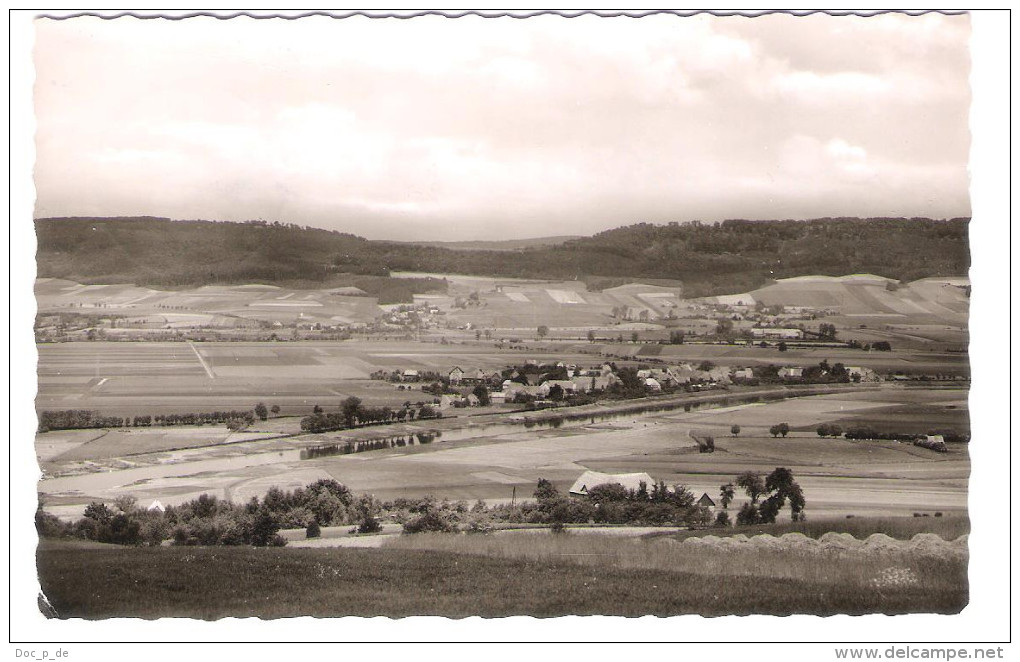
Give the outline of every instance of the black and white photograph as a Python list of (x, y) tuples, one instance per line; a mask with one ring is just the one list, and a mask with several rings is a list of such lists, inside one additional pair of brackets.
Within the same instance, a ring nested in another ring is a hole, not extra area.
[[(976, 338), (1001, 372), (984, 382), (985, 404), (1008, 406), (1008, 265), (982, 259), (975, 237), (1008, 236), (1009, 212), (977, 204), (973, 130), (978, 12), (524, 12), (312, 13), (300, 16), (35, 11), (30, 17), (30, 192), (9, 251), (27, 286), (28, 312), (11, 314), (12, 335), (26, 338), (25, 422), (11, 433), (11, 471), (33, 485), (10, 516), (27, 535), (29, 565), (11, 567), (35, 587), (21, 606), (37, 638), (81, 640), (135, 618), (143, 640), (162, 622), (201, 624), (200, 638), (213, 641), (225, 619), (252, 619), (268, 634), (284, 623), (382, 616), (396, 629), (423, 616), (486, 619), (480, 638), (506, 639), (499, 622), (529, 616), (550, 627), (568, 616), (603, 617), (620, 627), (643, 616), (641, 638), (716, 641), (966, 640), (947, 624), (979, 615), (987, 589), (971, 536), (1009, 547), (1009, 482), (1008, 444), (1006, 409), (993, 420), (972, 405), (980, 380)], [(998, 471), (998, 493), (977, 493), (980, 471)], [(1002, 308), (998, 320), (972, 317), (972, 301)], [(776, 617), (765, 633), (732, 616)], [(974, 640), (995, 640), (990, 619)]]

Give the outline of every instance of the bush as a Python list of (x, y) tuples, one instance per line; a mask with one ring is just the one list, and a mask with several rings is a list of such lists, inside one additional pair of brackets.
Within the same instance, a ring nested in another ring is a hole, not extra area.
[(466, 533), (471, 534), (488, 534), (493, 531), (493, 527), (491, 523), (483, 520), (473, 520), (467, 524)]
[(359, 534), (366, 534), (377, 533), (381, 531), (382, 527), (378, 520), (374, 517), (367, 515), (361, 521), (357, 529)]
[(55, 538), (68, 536), (71, 531), (71, 526), (63, 522), (55, 516), (45, 512), (41, 507), (36, 511), (35, 520), (37, 532), (40, 538)]
[(738, 513), (736, 520), (738, 525), (753, 525), (759, 523), (760, 519), (758, 509), (756, 506), (749, 503), (744, 503)]
[(429, 511), (407, 522), (403, 526), (403, 532), (406, 534), (413, 534), (425, 532), (451, 532), (456, 530), (456, 527), (449, 522), (441, 515), (435, 511)]
[(715, 519), (714, 526), (719, 527), (727, 527), (731, 526), (731, 521), (728, 512), (724, 510), (720, 510), (717, 514)]
[(306, 538), (309, 539), (313, 538), (317, 538), (321, 536), (321, 530), (319, 525), (316, 521), (312, 521), (306, 528)]

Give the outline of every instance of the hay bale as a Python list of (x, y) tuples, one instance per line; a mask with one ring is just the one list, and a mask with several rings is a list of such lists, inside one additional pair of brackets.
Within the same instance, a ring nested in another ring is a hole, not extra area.
[(798, 532), (789, 532), (778, 538), (783, 547), (790, 549), (804, 550), (817, 548), (820, 544), (815, 540)]
[(873, 533), (863, 542), (863, 549), (872, 553), (878, 553), (897, 552), (904, 548), (903, 543), (885, 534), (879, 533)]
[(909, 547), (912, 553), (923, 556), (932, 556), (939, 557), (954, 556), (959, 554), (959, 550), (951, 543), (934, 534), (928, 533), (921, 533), (913, 536), (909, 543)]
[(842, 533), (828, 532), (819, 537), (819, 545), (822, 549), (834, 551), (842, 551), (855, 550), (860, 548), (862, 544), (861, 542), (848, 533)]
[(748, 537), (742, 534), (738, 534), (734, 536), (724, 537), (720, 538), (720, 547), (731, 550), (737, 550), (746, 549), (748, 546)]
[(778, 539), (771, 535), (767, 534), (759, 534), (752, 537), (748, 542), (748, 544), (756, 549), (767, 549), (771, 550), (776, 549), (780, 549), (782, 546)]

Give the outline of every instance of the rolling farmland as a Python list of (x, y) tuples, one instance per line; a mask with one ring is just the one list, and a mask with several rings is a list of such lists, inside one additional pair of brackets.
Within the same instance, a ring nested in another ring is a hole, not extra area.
[(376, 299), (358, 294), (356, 288), (305, 290), (258, 284), (221, 286), (213, 285), (175, 291), (159, 290), (126, 284), (86, 285), (62, 279), (42, 278), (36, 281), (35, 293), (40, 313), (69, 312), (123, 316), (122, 328), (144, 328), (167, 329), (204, 326), (213, 327), (242, 327), (274, 322), (292, 324), (298, 321), (328, 324), (345, 324), (370, 322), (382, 314)]
[[(205, 492), (240, 501), (263, 494), (273, 485), (292, 490), (320, 478), (334, 478), (357, 492), (367, 492), (384, 499), (432, 494), (440, 498), (505, 500), (529, 497), (538, 478), (546, 478), (565, 490), (584, 469), (612, 472), (646, 471), (670, 484), (683, 483), (697, 493), (717, 494), (719, 486), (745, 470), (787, 465), (798, 477), (814, 516), (909, 515), (917, 510), (965, 513), (970, 462), (965, 446), (955, 445), (947, 455), (896, 442), (860, 442), (819, 438), (810, 428), (823, 422), (880, 415), (890, 408), (922, 405), (956, 411), (965, 390), (932, 391), (889, 386), (882, 389), (795, 398), (772, 403), (609, 416), (560, 427), (508, 425), (499, 415), (476, 421), (458, 418), (326, 434), (279, 437), (283, 431), (296, 432), (296, 419), (272, 419), (231, 440), (222, 428), (185, 428), (118, 431), (121, 436), (103, 437), (90, 430), (39, 434), (36, 446), (50, 473), (39, 485), (50, 510), (71, 516), (92, 499), (108, 500), (126, 493), (142, 502), (179, 503)], [(303, 459), (299, 449), (347, 438), (388, 437), (436, 428), (445, 432), (428, 445), (415, 444), (349, 455)], [(717, 452), (698, 454), (689, 433), (693, 430), (715, 434)], [(771, 438), (766, 427), (777, 420), (787, 421), (796, 431), (787, 438)], [(160, 443), (167, 447), (201, 446), (189, 450), (159, 451)], [(734, 422), (744, 428), (736, 438), (728, 432)], [(116, 459), (118, 442), (124, 461)]]
[[(258, 400), (280, 405), (285, 413), (306, 413), (314, 405), (336, 403), (352, 394), (375, 404), (396, 404), (423, 399), (420, 392), (397, 391), (392, 383), (368, 379), (375, 370), (411, 369), (449, 371), (452, 367), (498, 369), (525, 359), (520, 352), (495, 349), (491, 346), (404, 342), (200, 343), (173, 342), (159, 343), (84, 342), (38, 345), (39, 356), (37, 409), (97, 409), (114, 416), (252, 407)], [(526, 358), (554, 361), (566, 359), (596, 364), (598, 357), (550, 348), (527, 353)]]

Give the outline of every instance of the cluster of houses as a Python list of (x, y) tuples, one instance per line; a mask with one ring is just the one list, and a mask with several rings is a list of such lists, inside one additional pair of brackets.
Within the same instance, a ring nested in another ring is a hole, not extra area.
[[(601, 392), (622, 381), (613, 365), (608, 362), (590, 369), (560, 362), (555, 365), (561, 369), (566, 378), (550, 379), (543, 373), (515, 369), (510, 372), (477, 368), (464, 369), (458, 366), (452, 368), (446, 375), (449, 386), (455, 389), (481, 385), (485, 387), (489, 402), (496, 405), (521, 401), (523, 396), (528, 399), (545, 400), (558, 388), (561, 397)], [(755, 379), (755, 370), (750, 367), (716, 366), (704, 363), (699, 366), (685, 362), (677, 365), (641, 369), (635, 374), (648, 391), (654, 393), (668, 388), (689, 386), (696, 389), (712, 388)], [(439, 398), (440, 409), (484, 404), (476, 391), (465, 394), (446, 394)], [(880, 378), (873, 370), (863, 367), (846, 367), (847, 374), (855, 381), (876, 381)], [(425, 374), (413, 369), (400, 372), (400, 382), (415, 382), (435, 378), (436, 372)], [(801, 379), (804, 375), (804, 367), (784, 366), (778, 370), (778, 377), (785, 379)]]

